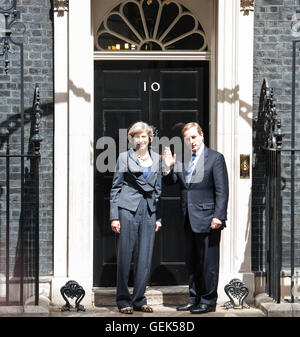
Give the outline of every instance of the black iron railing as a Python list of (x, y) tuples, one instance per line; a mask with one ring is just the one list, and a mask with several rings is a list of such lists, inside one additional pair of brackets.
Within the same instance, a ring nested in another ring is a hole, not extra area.
[[(299, 185), (297, 170), (297, 163), (299, 162), (300, 150), (296, 145), (296, 92), (297, 88), (296, 77), (296, 72), (297, 46), (300, 42), (300, 41), (293, 41), (292, 87), (291, 125), (290, 126), (291, 138), (290, 147), (282, 147), (282, 143), (283, 137), (281, 121), (278, 117), (273, 95), (273, 89), (269, 87), (267, 80), (264, 80), (262, 89), (264, 98), (263, 107), (265, 127), (265, 145), (263, 148), (265, 152), (265, 160), (266, 178), (265, 182), (266, 230), (265, 234), (266, 242), (266, 291), (278, 303), (282, 300), (281, 285), (281, 276), (290, 276), (290, 295), (284, 300), (294, 303), (295, 301), (296, 288), (295, 281), (296, 277), (295, 272), (296, 266), (300, 268), (299, 259), (295, 260), (297, 249), (299, 237), (299, 218), (298, 214), (299, 188), (295, 188)], [(283, 204), (284, 206), (284, 231), (285, 237), (283, 240)], [(285, 260), (285, 264), (283, 269), (283, 256)], [(282, 172), (284, 166), (284, 178)], [(284, 156), (284, 162), (281, 160)]]
[(282, 256), (282, 244), (281, 240), (282, 228), (282, 210), (281, 187), (281, 148), (283, 135), (281, 129), (281, 121), (278, 117), (273, 97), (273, 89), (269, 87), (267, 80), (265, 78), (263, 84), (263, 90), (264, 100), (263, 104), (264, 114), (265, 144), (264, 148), (265, 152), (265, 159), (266, 177), (265, 184), (266, 224), (266, 231), (265, 235), (266, 241), (266, 292), (279, 303), (281, 294), (280, 287), (281, 264)]
[[(19, 113), (8, 118), (0, 123), (0, 164), (6, 173), (1, 177), (0, 192), (0, 225), (1, 233), (5, 233), (5, 240), (1, 242), (2, 246), (0, 252), (0, 266), (1, 280), (0, 305), (23, 305), (25, 300), (34, 295), (36, 306), (39, 301), (39, 177), (40, 155), (40, 144), (42, 140), (39, 133), (40, 119), (41, 112), (39, 88), (36, 84), (32, 112), (29, 116), (24, 114), (24, 48), (23, 43), (14, 39), (13, 33), (16, 29), (24, 34), (26, 30), (24, 25), (18, 21), (21, 12), (17, 9), (17, 1), (13, 0), (11, 7), (6, 9), (0, 8), (0, 15), (4, 22), (4, 29), (3, 34), (0, 38), (0, 61), (4, 57), (4, 73), (9, 76), (11, 62), (9, 55), (19, 53), (19, 69), (17, 73), (20, 77), (17, 87), (19, 91)], [(27, 154), (25, 152), (25, 126), (29, 122), (31, 127)], [(5, 281), (5, 292), (3, 285), (3, 274)], [(19, 296), (15, 295), (19, 290)]]
[(292, 101), (291, 124), (291, 148), (285, 150), (290, 154), (291, 158), (291, 195), (290, 202), (291, 208), (290, 212), (291, 220), (291, 225), (290, 232), (291, 230), (290, 241), (290, 266), (291, 288), (290, 300), (293, 304), (295, 301), (295, 243), (296, 243), (295, 228), (297, 224), (295, 216), (296, 196), (298, 192), (295, 188), (296, 165), (296, 158), (300, 153), (300, 148), (296, 148), (296, 92), (297, 88), (296, 77), (297, 66), (296, 62), (297, 58), (297, 44), (299, 49), (300, 40), (293, 40), (293, 51), (292, 74)]
[[(1, 186), (1, 194), (5, 194), (4, 200), (5, 202), (5, 233), (6, 231), (5, 250), (5, 300), (1, 299), (0, 305), (23, 305), (25, 299), (34, 295), (35, 299), (35, 305), (39, 305), (39, 218), (39, 185), (40, 163), (40, 144), (42, 140), (39, 131), (41, 111), (40, 106), (39, 88), (37, 84), (35, 91), (33, 107), (31, 119), (31, 132), (29, 147), (27, 154), (17, 154), (11, 151), (11, 144), (10, 140), (15, 130), (14, 122), (10, 122), (7, 128), (3, 130), (0, 135), (1, 143), (1, 149), (5, 151), (5, 155), (0, 153), (0, 160), (2, 165), (5, 161), (6, 172), (5, 177), (5, 186)], [(16, 243), (15, 234), (15, 230), (11, 229), (16, 225), (15, 212), (19, 213), (19, 229)], [(12, 169), (16, 169), (16, 161), (18, 161), (20, 168), (20, 174), (17, 178)], [(16, 212), (14, 205), (19, 193), (20, 197), (20, 207)], [(16, 299), (16, 290), (19, 290), (19, 300)], [(12, 161), (15, 161), (14, 165), (10, 165)], [(25, 165), (25, 160), (30, 163)], [(16, 247), (14, 252), (11, 247)]]

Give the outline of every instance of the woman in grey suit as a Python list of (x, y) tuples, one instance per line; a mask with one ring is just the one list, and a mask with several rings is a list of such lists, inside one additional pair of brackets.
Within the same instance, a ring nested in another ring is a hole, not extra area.
[[(153, 132), (150, 126), (143, 122), (137, 122), (128, 130), (128, 139), (133, 145), (134, 148), (120, 154), (117, 163), (115, 173), (113, 179), (110, 197), (110, 213), (111, 227), (114, 232), (120, 235), (118, 239), (117, 274), (117, 293), (116, 300), (120, 313), (132, 314), (133, 310), (147, 312), (153, 312), (153, 309), (147, 305), (147, 299), (144, 295), (150, 271), (155, 234), (161, 227), (161, 220), (158, 214), (159, 208), (159, 202), (161, 191), (161, 160), (159, 154), (152, 151), (149, 146), (153, 138)], [(128, 282), (132, 257), (134, 257), (134, 289), (131, 297), (128, 287)]]

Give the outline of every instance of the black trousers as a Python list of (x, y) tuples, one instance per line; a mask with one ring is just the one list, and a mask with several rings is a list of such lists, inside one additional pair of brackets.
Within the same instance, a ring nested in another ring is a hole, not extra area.
[(198, 304), (206, 304), (214, 306), (216, 305), (218, 296), (217, 292), (219, 273), (219, 250), (221, 234), (221, 229), (212, 230), (208, 233), (196, 233), (192, 231), (188, 216), (187, 214), (185, 222), (185, 241), (186, 263), (189, 281), (189, 303)]

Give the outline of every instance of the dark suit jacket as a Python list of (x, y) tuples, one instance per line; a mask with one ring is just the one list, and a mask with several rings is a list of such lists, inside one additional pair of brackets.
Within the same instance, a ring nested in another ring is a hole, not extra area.
[(205, 146), (193, 172), (190, 185), (186, 183), (186, 174), (187, 166), (181, 162), (176, 162), (170, 173), (163, 178), (166, 184), (170, 184), (179, 183), (181, 191), (181, 208), (184, 222), (187, 210), (189, 217), (192, 230), (197, 233), (205, 233), (210, 232), (211, 221), (213, 217), (222, 219), (224, 228), (227, 217), (227, 210), (229, 190), (228, 185), (228, 177), (226, 165), (223, 155)]
[(135, 152), (132, 148), (127, 151), (120, 154), (117, 162), (116, 169), (114, 174), (110, 196), (110, 220), (119, 219), (119, 212), (118, 208), (123, 208), (135, 212), (137, 209), (142, 197), (146, 198), (150, 211), (157, 213), (157, 221), (161, 221), (160, 217), (159, 200), (160, 200), (162, 180), (161, 173), (161, 160), (159, 154), (151, 150), (149, 151), (153, 161), (151, 171), (146, 179), (143, 176), (143, 168), (140, 164)]

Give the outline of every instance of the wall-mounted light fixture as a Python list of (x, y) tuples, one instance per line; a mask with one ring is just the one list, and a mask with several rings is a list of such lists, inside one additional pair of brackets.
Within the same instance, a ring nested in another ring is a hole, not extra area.
[(249, 15), (250, 11), (254, 11), (255, 1), (256, 0), (241, 0), (241, 5), (240, 3), (241, 11), (244, 12), (244, 16), (245, 16)]
[(58, 14), (58, 16), (64, 16), (64, 12), (67, 12), (69, 9), (69, 1), (67, 0), (54, 0), (53, 8), (55, 13), (56, 11)]
[[(300, 35), (300, 0), (297, 1), (295, 0), (295, 7), (299, 6), (296, 8), (294, 13), (290, 15), (289, 14), (286, 19), (291, 20), (291, 32), (293, 37), (299, 39)], [(297, 3), (298, 1), (298, 5)]]

